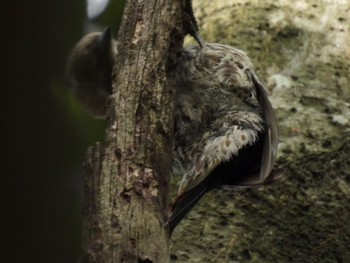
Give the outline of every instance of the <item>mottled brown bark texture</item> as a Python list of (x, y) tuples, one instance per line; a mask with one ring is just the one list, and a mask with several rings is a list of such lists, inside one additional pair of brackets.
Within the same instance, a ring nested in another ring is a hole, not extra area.
[[(168, 190), (168, 180), (171, 168), (173, 125), (173, 93), (171, 83), (167, 83), (167, 74), (171, 59), (169, 55), (176, 45), (181, 45), (181, 1), (165, 0), (149, 0), (145, 1), (129, 0), (126, 5), (118, 37), (118, 52), (113, 73), (113, 95), (109, 108), (109, 118), (105, 141), (92, 147), (88, 152), (85, 164), (86, 172), (84, 179), (84, 206), (83, 251), (82, 262), (169, 262), (169, 238), (164, 227)], [(178, 34), (180, 37), (171, 42)]]

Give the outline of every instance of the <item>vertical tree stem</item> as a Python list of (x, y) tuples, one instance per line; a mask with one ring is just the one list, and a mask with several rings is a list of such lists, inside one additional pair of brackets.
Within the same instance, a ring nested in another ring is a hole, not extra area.
[[(173, 116), (174, 106), (172, 85), (167, 82), (172, 50), (175, 46), (182, 45), (182, 27), (181, 23), (182, 5), (181, 0), (129, 0), (126, 5), (118, 38), (118, 51), (113, 76), (113, 96), (109, 110), (109, 119), (105, 142), (92, 147), (88, 152), (85, 165), (86, 171), (84, 179), (84, 204), (83, 253), (82, 262), (169, 262), (169, 240), (167, 232), (164, 228), (165, 214), (167, 204), (168, 186), (172, 156)], [(180, 37), (172, 41), (176, 35)]]

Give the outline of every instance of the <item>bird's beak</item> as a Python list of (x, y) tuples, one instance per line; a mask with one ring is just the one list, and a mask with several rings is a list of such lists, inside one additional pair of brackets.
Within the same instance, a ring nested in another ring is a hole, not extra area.
[(111, 34), (111, 30), (110, 26), (108, 26), (104, 29), (103, 33), (100, 36), (98, 40), (98, 45), (101, 51), (102, 50), (109, 50), (110, 44), (111, 46), (111, 41), (112, 37)]

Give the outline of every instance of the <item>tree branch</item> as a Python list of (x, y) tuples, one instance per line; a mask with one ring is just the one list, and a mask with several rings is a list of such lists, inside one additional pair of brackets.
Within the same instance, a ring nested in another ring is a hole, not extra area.
[(170, 174), (172, 155), (173, 113), (174, 108), (172, 87), (167, 82), (167, 66), (172, 64), (169, 53), (173, 53), (177, 46), (182, 46), (183, 37), (181, 21), (182, 11), (181, 1), (165, 0), (136, 1), (130, 0), (126, 5), (118, 39), (116, 63), (113, 74), (113, 96), (109, 109), (109, 117), (105, 143), (96, 145), (89, 150), (85, 163), (86, 173), (84, 180), (84, 197), (83, 262), (169, 262), (169, 238), (164, 226), (168, 189), (168, 179)]

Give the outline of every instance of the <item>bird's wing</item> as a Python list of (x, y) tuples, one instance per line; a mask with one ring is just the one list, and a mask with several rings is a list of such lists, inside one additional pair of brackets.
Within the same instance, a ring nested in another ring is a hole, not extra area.
[(275, 180), (274, 175), (271, 173), (276, 156), (279, 139), (279, 135), (278, 130), (277, 121), (266, 91), (265, 87), (261, 81), (251, 68), (248, 73), (252, 79), (256, 89), (257, 97), (262, 109), (265, 122), (265, 132), (263, 150), (262, 156), (260, 173), (257, 175), (249, 177), (241, 182), (241, 186), (247, 186), (262, 185), (271, 182)]

